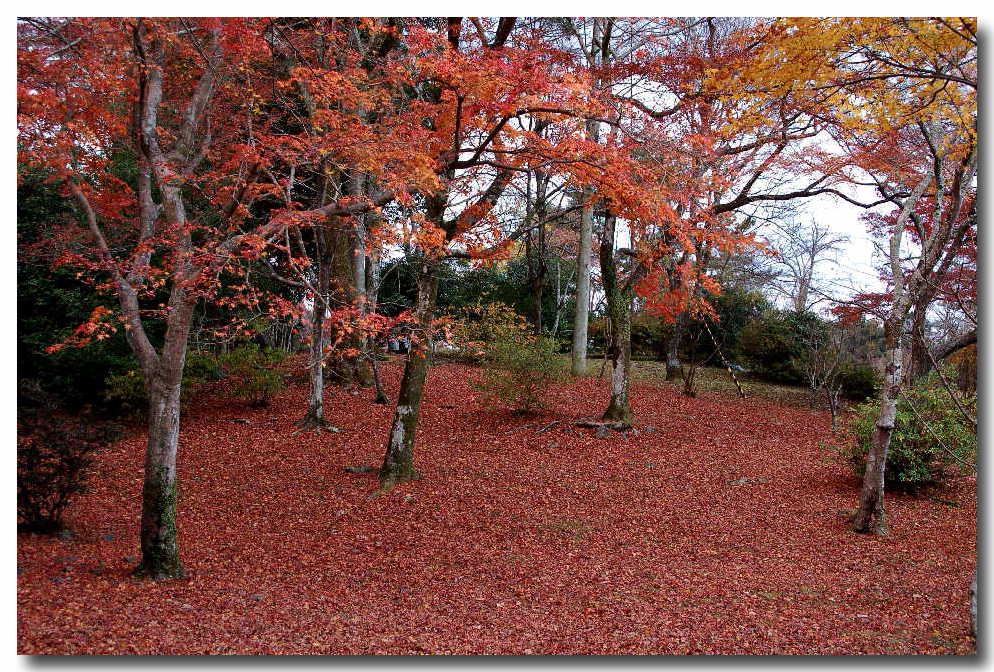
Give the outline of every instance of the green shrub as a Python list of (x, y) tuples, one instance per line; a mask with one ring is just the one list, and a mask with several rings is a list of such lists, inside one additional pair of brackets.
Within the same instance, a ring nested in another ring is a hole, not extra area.
[(246, 343), (232, 350), (222, 357), (222, 364), (225, 374), (234, 380), (233, 393), (256, 407), (267, 406), (273, 396), (282, 391), (285, 386), (279, 366), (287, 355), (284, 351), (276, 349), (264, 350), (254, 343)]
[(106, 377), (105, 382), (104, 400), (122, 415), (143, 416), (147, 412), (148, 398), (143, 375), (139, 369), (133, 369), (125, 372), (112, 374)]
[(467, 306), (458, 311), (454, 317), (452, 330), (454, 345), (459, 348), (458, 353), (446, 357), (473, 364), (481, 364), (488, 359), (491, 348), (495, 343), (525, 340), (531, 337), (525, 320), (509, 306), (500, 302), (478, 303)]
[(842, 394), (847, 398), (854, 401), (862, 401), (874, 397), (880, 391), (881, 381), (877, 373), (870, 365), (845, 365), (838, 372), (837, 382), (841, 385)]
[(758, 378), (775, 383), (798, 385), (806, 383), (804, 364), (808, 344), (813, 338), (826, 329), (825, 323), (812, 313), (799, 313), (792, 311), (767, 310), (742, 328), (739, 350), (753, 372)]
[(209, 351), (189, 351), (186, 358), (184, 372), (184, 384), (188, 381), (195, 383), (211, 382), (221, 380), (225, 377), (222, 357)]
[[(915, 490), (923, 485), (940, 482), (949, 472), (961, 473), (968, 468), (965, 464), (975, 461), (977, 445), (976, 435), (954, 403), (945, 389), (937, 385), (934, 374), (911, 389), (907, 390), (898, 401), (896, 421), (889, 448), (885, 476), (885, 485), (891, 489)], [(854, 436), (854, 442), (837, 450), (856, 475), (862, 477), (880, 405), (876, 400), (870, 400), (856, 407), (849, 421), (850, 434)], [(975, 414), (976, 397), (964, 397), (960, 401)]]
[[(148, 400), (143, 375), (140, 369), (131, 369), (120, 373), (114, 373), (106, 377), (104, 399), (110, 406), (123, 415), (142, 416), (146, 413)], [(181, 395), (181, 404), (186, 406), (196, 394), (201, 386), (207, 382), (220, 380), (225, 377), (224, 364), (224, 357), (210, 352), (191, 351), (187, 355), (183, 375)]]
[(505, 406), (518, 413), (531, 414), (545, 407), (545, 395), (552, 384), (561, 379), (564, 372), (563, 358), (557, 356), (558, 344), (554, 339), (528, 336), (523, 338), (505, 338), (491, 344), (483, 361), (484, 371), (477, 387), (492, 406)]

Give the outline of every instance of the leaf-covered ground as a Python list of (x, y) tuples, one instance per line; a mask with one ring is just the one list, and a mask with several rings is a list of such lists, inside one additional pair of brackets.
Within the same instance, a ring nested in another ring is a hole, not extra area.
[[(634, 393), (638, 431), (599, 439), (572, 421), (593, 416), (606, 404), (605, 380), (582, 379), (556, 389), (554, 412), (529, 420), (483, 410), (470, 384), (474, 369), (446, 364), (431, 370), (418, 440), (418, 465), (424, 478), (375, 498), (376, 474), (346, 474), (344, 465), (378, 465), (393, 407), (373, 405), (371, 392), (330, 391), (328, 413), (343, 430), (338, 434), (294, 435), (292, 425), (305, 407), (306, 389), (290, 389), (266, 409), (251, 410), (233, 401), (201, 401), (185, 418), (180, 447), (180, 535), (189, 580), (160, 584), (129, 578), (136, 557), (143, 442), (140, 430), (100, 455), (92, 488), (69, 511), (72, 539), (18, 536), (18, 649), (20, 653), (186, 653), (190, 654), (319, 653), (798, 653), (972, 653), (967, 593), (975, 561), (976, 481), (960, 478), (932, 499), (891, 496), (888, 501), (891, 533), (886, 539), (855, 535), (848, 530), (845, 514), (856, 506), (857, 484), (818, 442), (829, 439), (828, 414), (710, 393), (688, 400), (675, 387), (639, 380)], [(401, 372), (396, 364), (383, 367), (388, 389), (395, 394)]]

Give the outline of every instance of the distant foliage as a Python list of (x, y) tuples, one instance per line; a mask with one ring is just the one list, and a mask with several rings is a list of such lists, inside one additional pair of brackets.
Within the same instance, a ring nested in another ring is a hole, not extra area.
[[(965, 463), (975, 463), (977, 444), (976, 434), (933, 374), (905, 393), (898, 401), (896, 423), (888, 451), (885, 484), (890, 489), (915, 490), (923, 485), (940, 482), (952, 473), (964, 473), (970, 469)], [(857, 406), (851, 418), (849, 428), (856, 441), (838, 450), (839, 454), (850, 466), (856, 475), (862, 477), (879, 407), (875, 399)], [(977, 398), (963, 395), (961, 402), (975, 415)]]
[(112, 439), (112, 430), (105, 426), (96, 426), (41, 413), (19, 421), (17, 443), (17, 513), (19, 530), (43, 533), (53, 533), (62, 529), (64, 513), (74, 496), (85, 492), (94, 452), (106, 446)]
[(226, 375), (234, 380), (233, 393), (255, 407), (268, 406), (272, 397), (281, 392), (285, 386), (279, 367), (287, 355), (283, 350), (264, 350), (254, 343), (248, 343), (239, 346), (222, 357), (223, 369)]
[[(141, 369), (133, 368), (120, 373), (113, 373), (105, 379), (104, 401), (111, 410), (126, 416), (143, 417), (147, 411), (148, 398), (143, 375)], [(225, 377), (224, 364), (224, 356), (208, 352), (191, 351), (187, 354), (181, 391), (181, 404), (188, 405), (205, 383), (220, 380)]]
[(879, 375), (871, 366), (850, 364), (842, 367), (838, 374), (838, 381), (841, 385), (842, 393), (846, 398), (855, 401), (863, 401), (876, 396), (880, 389), (882, 383)]
[(796, 385), (805, 384), (806, 378), (803, 366), (807, 345), (813, 339), (813, 332), (826, 329), (823, 321), (811, 313), (799, 313), (792, 311), (766, 310), (762, 315), (746, 324), (741, 335), (740, 351), (754, 373), (759, 377), (771, 382)]
[(514, 339), (502, 339), (491, 345), (483, 362), (484, 370), (483, 375), (477, 386), (489, 403), (495, 407), (505, 407), (522, 414), (531, 414), (545, 407), (547, 393), (552, 385), (563, 377), (565, 370), (564, 361), (558, 355), (558, 344), (554, 339), (529, 337)]
[(222, 380), (225, 376), (223, 356), (209, 351), (200, 351), (192, 350), (187, 353), (184, 371), (184, 385), (188, 383), (195, 385), (203, 383)]
[(113, 373), (105, 378), (105, 389), (103, 397), (108, 406), (116, 412), (126, 416), (141, 417), (147, 412), (148, 398), (143, 374), (140, 369), (131, 369), (122, 373)]
[[(183, 375), (181, 403), (186, 407), (196, 396), (206, 383), (232, 378), (232, 385), (226, 389), (234, 396), (245, 400), (254, 406), (266, 406), (272, 396), (282, 391), (285, 387), (282, 376), (278, 369), (279, 365), (286, 357), (286, 353), (279, 349), (262, 349), (255, 343), (244, 343), (226, 353), (190, 351), (187, 356)], [(105, 400), (110, 407), (121, 414), (143, 417), (147, 410), (147, 395), (143, 373), (138, 369), (132, 369), (121, 373), (112, 374), (106, 378)]]
[[(60, 194), (58, 185), (46, 181), (47, 174), (18, 165), (17, 228), (18, 247), (17, 270), (17, 370), (19, 379), (51, 396), (65, 409), (76, 410), (88, 406), (98, 406), (103, 397), (108, 373), (121, 373), (136, 365), (122, 330), (85, 348), (70, 347), (54, 353), (46, 351), (48, 347), (67, 339), (79, 325), (87, 320), (96, 307), (111, 304), (106, 294), (101, 294), (71, 269), (63, 267), (52, 268), (51, 261), (59, 246), (52, 241), (52, 229), (73, 215), (72, 204)], [(155, 321), (152, 335), (157, 338), (159, 323)]]

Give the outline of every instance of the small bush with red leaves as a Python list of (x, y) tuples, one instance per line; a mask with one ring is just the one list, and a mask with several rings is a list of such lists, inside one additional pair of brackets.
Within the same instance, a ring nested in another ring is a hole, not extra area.
[(17, 445), (17, 509), (19, 530), (52, 534), (62, 529), (64, 512), (75, 495), (85, 492), (93, 453), (110, 443), (112, 430), (107, 427), (88, 425), (72, 420), (40, 415), (19, 422)]

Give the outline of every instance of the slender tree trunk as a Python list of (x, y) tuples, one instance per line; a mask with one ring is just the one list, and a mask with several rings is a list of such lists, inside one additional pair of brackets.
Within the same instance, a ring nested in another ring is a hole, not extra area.
[(536, 275), (531, 284), (533, 304), (534, 324), (534, 331), (536, 336), (541, 336), (543, 332), (543, 294), (544, 278), (540, 275)]
[[(326, 237), (328, 250), (326, 254), (330, 269), (329, 296), (329, 304), (337, 309), (349, 306), (354, 298), (354, 266), (352, 256), (354, 245), (354, 237), (349, 230), (344, 227), (342, 221), (337, 221)], [(355, 381), (356, 363), (354, 358), (347, 357), (340, 353), (334, 353), (327, 362), (326, 372), (334, 383), (342, 387), (350, 387)], [(340, 342), (358, 348), (358, 340), (351, 329), (343, 333), (332, 323), (332, 342)]]
[(611, 387), (611, 400), (601, 419), (629, 426), (632, 421), (632, 414), (629, 395), (630, 386), (631, 350), (631, 313), (632, 293), (628, 288), (620, 286), (614, 249), (615, 217), (609, 213), (605, 220), (605, 225), (600, 247), (600, 260), (602, 279), (611, 327), (611, 344), (608, 351), (612, 366)]
[(312, 333), (311, 337), (309, 371), (310, 383), (310, 396), (308, 409), (305, 415), (297, 424), (302, 430), (319, 429), (332, 429), (324, 415), (325, 347), (324, 325), (330, 291), (331, 277), (331, 261), (326, 230), (323, 226), (315, 227), (317, 254), (317, 284), (311, 313)]
[(977, 635), (978, 615), (977, 573), (975, 568), (970, 590), (970, 613), (971, 635), (976, 639)]
[(388, 489), (401, 482), (417, 478), (418, 474), (414, 468), (414, 445), (424, 388), (430, 364), (431, 336), (431, 326), (434, 315), (437, 293), (437, 274), (438, 262), (424, 257), (420, 262), (417, 279), (418, 296), (415, 311), (418, 334), (412, 339), (398, 395), (396, 410), (389, 435), (383, 464), (380, 471), (380, 480), (384, 489)]
[(375, 352), (371, 360), (370, 365), (376, 394), (374, 399), (374, 403), (381, 404), (389, 404), (389, 398), (384, 389), (379, 372), (378, 362), (376, 361)]
[[(577, 259), (577, 271), (575, 309), (571, 361), (571, 373), (575, 376), (585, 375), (587, 366), (587, 348), (590, 290), (590, 269), (593, 221), (593, 190), (587, 187), (583, 192), (584, 204), (581, 215), (579, 248)], [(591, 134), (592, 123), (588, 123), (588, 138)], [(595, 129), (597, 122), (592, 122)]]
[(927, 292), (915, 303), (912, 314), (911, 327), (911, 338), (909, 362), (905, 368), (905, 383), (910, 384), (930, 371), (929, 355), (926, 350), (927, 346), (925, 331), (928, 307), (933, 298), (933, 293)]
[[(378, 295), (380, 283), (379, 255), (373, 249), (367, 257), (365, 265), (366, 280), (365, 285), (367, 310), (371, 313), (376, 313), (378, 309)], [(379, 353), (378, 341), (371, 338), (370, 347), (370, 367), (376, 395), (373, 403), (386, 404), (390, 401), (384, 389), (380, 375), (377, 357)]]
[(684, 371), (680, 358), (680, 349), (686, 325), (686, 321), (685, 314), (681, 313), (677, 318), (673, 325), (673, 330), (667, 342), (666, 357), (666, 371), (665, 380), (670, 381), (682, 379)]
[(324, 364), (324, 332), (323, 328), (325, 305), (318, 297), (314, 297), (311, 320), (312, 326), (309, 369), (310, 385), (310, 396), (308, 409), (304, 417), (299, 424), (302, 428), (314, 428), (322, 426), (326, 423), (324, 416), (324, 378), (323, 374)]
[(798, 313), (803, 313), (806, 309), (810, 282), (811, 280), (809, 275), (798, 279), (798, 284), (796, 294), (794, 298), (794, 310)]
[[(367, 238), (366, 215), (362, 214), (355, 217), (354, 241), (352, 253), (353, 265), (353, 298), (360, 311), (364, 315), (368, 313), (366, 280), (367, 276), (366, 264), (367, 258)], [(357, 333), (356, 344), (357, 349), (361, 354), (355, 361), (355, 379), (361, 387), (370, 387), (374, 384), (370, 360), (370, 344), (368, 336), (364, 333)], [(366, 179), (363, 174), (354, 172), (350, 180), (350, 192), (355, 195), (364, 195), (366, 191)]]
[(180, 427), (182, 374), (184, 368), (194, 304), (186, 299), (170, 300), (170, 306), (175, 312), (171, 317), (163, 349), (154, 369), (146, 373), (149, 401), (148, 436), (145, 461), (140, 538), (142, 559), (134, 574), (159, 580), (183, 578), (185, 574), (180, 560), (177, 529), (177, 485), (176, 462)]
[(854, 530), (863, 533), (885, 534), (887, 530), (884, 502), (884, 484), (887, 454), (896, 418), (896, 407), (902, 384), (902, 368), (903, 352), (900, 341), (900, 321), (890, 320), (885, 325), (886, 358), (885, 363), (885, 383), (881, 392), (879, 412), (873, 433), (864, 475), (859, 508), (854, 521)]

